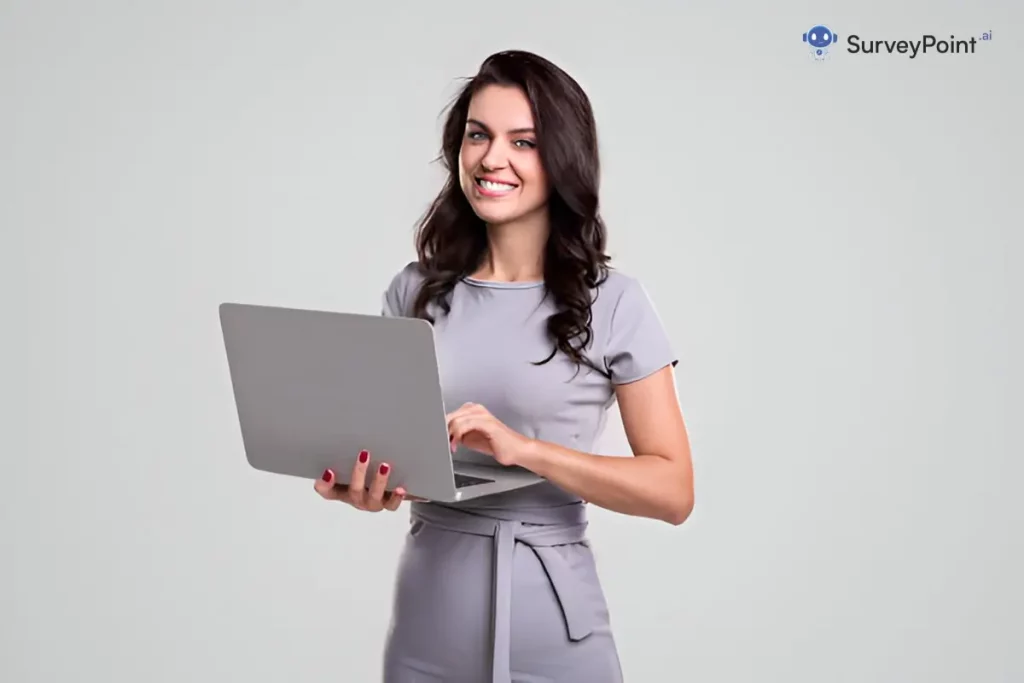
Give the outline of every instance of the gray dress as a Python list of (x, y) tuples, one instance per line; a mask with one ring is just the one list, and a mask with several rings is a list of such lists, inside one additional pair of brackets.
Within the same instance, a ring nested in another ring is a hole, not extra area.
[[(419, 502), (411, 505), (411, 524), (398, 570), (391, 623), (384, 654), (384, 683), (611, 683), (623, 680), (607, 608), (588, 540), (585, 504), (581, 499), (547, 482), (450, 506)], [(527, 436), (590, 452), (614, 400), (614, 385), (637, 380), (676, 361), (654, 306), (638, 281), (614, 270), (594, 294), (592, 327), (595, 336), (587, 352), (601, 372), (576, 367), (560, 353), (546, 365), (530, 365), (551, 353), (544, 323), (553, 310), (542, 283), (492, 283), (466, 278), (453, 291), (450, 315), (432, 308), (446, 407), (451, 411), (466, 402), (480, 403), (505, 424)], [(421, 276), (414, 262), (396, 274), (384, 296), (383, 315), (410, 315)]]

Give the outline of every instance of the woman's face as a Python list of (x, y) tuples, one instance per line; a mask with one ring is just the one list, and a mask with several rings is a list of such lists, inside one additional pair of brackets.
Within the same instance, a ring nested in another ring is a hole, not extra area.
[(548, 183), (538, 152), (531, 107), (525, 94), (519, 88), (492, 85), (479, 90), (471, 100), (459, 160), (459, 173), (461, 188), (477, 215), (488, 224), (504, 224), (527, 217), (545, 209), (548, 197)]

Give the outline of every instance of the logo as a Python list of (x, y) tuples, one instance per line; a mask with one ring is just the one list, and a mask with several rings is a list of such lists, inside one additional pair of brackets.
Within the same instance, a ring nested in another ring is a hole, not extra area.
[[(950, 55), (971, 55), (975, 54), (978, 43), (991, 42), (993, 33), (989, 30), (981, 33), (980, 37), (959, 37), (951, 34), (947, 40), (931, 34), (925, 34), (913, 39), (865, 39), (855, 34), (846, 35), (846, 52), (856, 55), (903, 55), (912, 60), (929, 54)], [(824, 61), (830, 57), (830, 48), (836, 46), (838, 37), (828, 26), (818, 24), (803, 34), (803, 42), (808, 46), (811, 58), (816, 61)]]
[(834, 32), (824, 25), (816, 25), (803, 34), (803, 41), (809, 45), (811, 58), (818, 61), (828, 59), (830, 46), (835, 44), (837, 37)]

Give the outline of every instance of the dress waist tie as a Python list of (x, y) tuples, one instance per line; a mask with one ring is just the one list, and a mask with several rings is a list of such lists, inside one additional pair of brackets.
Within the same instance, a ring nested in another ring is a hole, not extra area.
[(510, 656), (510, 642), (513, 558), (514, 547), (517, 542), (531, 548), (541, 563), (561, 607), (569, 640), (580, 641), (592, 632), (594, 617), (585, 600), (578, 592), (578, 583), (564, 558), (553, 546), (584, 542), (587, 525), (584, 505), (579, 503), (556, 507), (525, 510), (478, 510), (458, 509), (437, 504), (416, 502), (411, 507), (411, 519), (454, 532), (493, 538), (493, 628), (492, 683), (511, 683)]

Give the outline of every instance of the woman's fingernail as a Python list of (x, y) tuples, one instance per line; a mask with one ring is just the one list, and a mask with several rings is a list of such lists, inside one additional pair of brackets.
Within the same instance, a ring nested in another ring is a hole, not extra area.
[(322, 479), (326, 482), (330, 482), (333, 477), (333, 472), (329, 469), (325, 469), (322, 475)]
[(390, 467), (386, 463), (382, 463), (379, 468), (379, 473), (382, 475), (386, 475), (389, 471)]
[(369, 455), (368, 451), (362, 450), (359, 454), (358, 458), (360, 463), (365, 464), (367, 461), (368, 463)]

